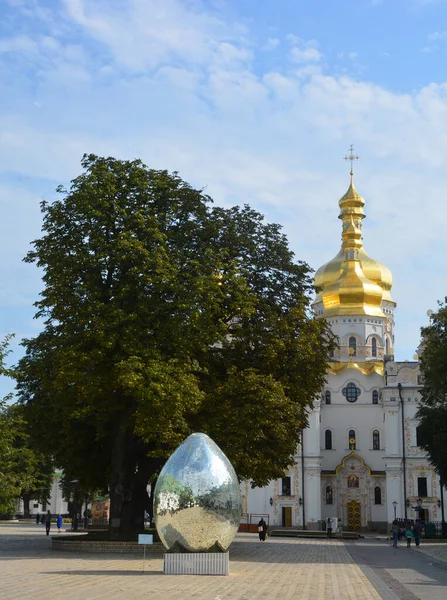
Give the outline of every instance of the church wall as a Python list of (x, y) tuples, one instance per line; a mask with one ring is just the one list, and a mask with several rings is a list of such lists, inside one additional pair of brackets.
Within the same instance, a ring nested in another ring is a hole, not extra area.
[[(373, 470), (384, 470), (383, 460), (385, 443), (385, 429), (383, 419), (383, 409), (381, 404), (372, 404), (372, 390), (379, 390), (383, 383), (383, 379), (379, 374), (363, 375), (358, 370), (349, 369), (337, 376), (329, 375), (327, 389), (331, 389), (331, 404), (322, 404), (321, 408), (320, 439), (321, 454), (323, 459), (322, 469), (334, 469), (350, 451), (349, 440), (349, 430), (353, 429), (356, 433), (356, 448)], [(353, 382), (361, 392), (357, 401), (353, 404), (347, 401), (342, 391), (349, 382)], [(325, 433), (327, 429), (332, 430), (332, 450), (325, 450)], [(380, 450), (373, 450), (373, 430), (379, 431), (380, 437)]]
[[(275, 482), (271, 481), (268, 485), (261, 488), (252, 488), (249, 482), (245, 481), (241, 483), (241, 489), (243, 509), (243, 513), (251, 515), (252, 519), (252, 523), (258, 523), (262, 514), (271, 525), (274, 519), (274, 510), (270, 503), (270, 498), (273, 498), (275, 494)], [(269, 516), (269, 520), (265, 517)]]

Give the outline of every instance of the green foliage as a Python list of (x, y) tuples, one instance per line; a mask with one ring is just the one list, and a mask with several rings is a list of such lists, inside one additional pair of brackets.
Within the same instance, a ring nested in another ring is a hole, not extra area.
[[(0, 514), (12, 516), (16, 510), (16, 498), (26, 496), (44, 500), (48, 499), (52, 478), (52, 464), (39, 452), (30, 446), (30, 441), (27, 432), (27, 425), (23, 417), (23, 410), (20, 406), (7, 405), (7, 401), (11, 399), (11, 395), (0, 401)], [(13, 378), (14, 372), (10, 369), (5, 369), (4, 360), (8, 352), (8, 347), (11, 336), (7, 337), (0, 345), (0, 373)]]
[(419, 442), (428, 452), (432, 462), (444, 483), (447, 483), (447, 305), (444, 303), (439, 305), (439, 310), (431, 315), (430, 326), (421, 329), (423, 351), (420, 358), (423, 379), (422, 398), (417, 416), (420, 420), (418, 432)]
[(34, 439), (54, 455), (57, 463), (73, 478), (79, 479), (81, 489), (110, 488), (112, 516), (123, 518), (131, 497), (134, 507), (148, 481), (177, 446), (193, 430), (209, 433), (233, 462), (239, 475), (260, 485), (281, 474), (293, 461), (300, 430), (307, 425), (307, 412), (324, 383), (327, 357), (333, 343), (325, 322), (310, 315), (311, 272), (305, 263), (296, 262), (278, 225), (264, 224), (262, 216), (248, 207), (227, 209), (210, 207), (210, 199), (174, 174), (147, 169), (139, 160), (130, 162), (90, 155), (83, 158), (84, 173), (73, 181), (70, 190), (59, 189), (63, 198), (51, 204), (42, 202), (43, 234), (25, 260), (43, 268), (44, 290), (36, 304), (38, 316), (46, 319), (43, 333), (25, 342), (26, 355), (19, 365), (19, 393), (30, 423), (34, 424)]
[[(19, 496), (20, 490), (20, 482), (18, 482), (14, 474), (14, 470), (16, 455), (14, 448), (14, 430), (12, 420), (8, 418), (7, 409), (7, 402), (12, 396), (8, 396), (0, 401), (0, 515), (13, 516), (15, 512), (15, 499)], [(8, 347), (12, 336), (8, 336), (0, 344), (0, 375), (12, 377), (12, 372), (5, 367), (5, 358), (9, 352)]]

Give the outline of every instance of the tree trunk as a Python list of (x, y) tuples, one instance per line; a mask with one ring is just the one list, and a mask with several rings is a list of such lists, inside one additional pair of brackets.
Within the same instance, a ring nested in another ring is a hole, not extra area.
[(28, 493), (24, 493), (22, 496), (24, 511), (24, 518), (30, 518), (30, 510), (29, 506), (30, 500), (30, 494)]
[(121, 531), (121, 526), (122, 512), (124, 501), (124, 496), (128, 488), (127, 478), (129, 471), (128, 465), (129, 457), (129, 432), (124, 425), (119, 428), (116, 436), (114, 448), (112, 456), (110, 490), (110, 531), (117, 533)]
[(112, 457), (110, 491), (110, 531), (127, 537), (131, 539), (136, 539), (137, 534), (144, 531), (144, 512), (149, 507), (148, 500), (147, 487), (150, 476), (158, 470), (164, 461), (147, 458), (147, 447), (138, 439), (134, 435), (129, 428), (122, 426), (117, 433), (114, 450)]

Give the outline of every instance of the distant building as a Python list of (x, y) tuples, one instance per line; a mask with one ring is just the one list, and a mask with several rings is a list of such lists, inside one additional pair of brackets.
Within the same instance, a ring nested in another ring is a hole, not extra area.
[[(68, 503), (63, 498), (60, 483), (63, 473), (60, 471), (56, 471), (53, 475), (53, 481), (51, 489), (51, 496), (49, 500), (46, 504), (42, 504), (34, 500), (30, 500), (29, 508), (31, 517), (49, 510), (50, 510), (52, 514), (68, 514)], [(19, 499), (17, 506), (17, 515), (23, 515), (24, 511), (23, 506), (23, 501)]]

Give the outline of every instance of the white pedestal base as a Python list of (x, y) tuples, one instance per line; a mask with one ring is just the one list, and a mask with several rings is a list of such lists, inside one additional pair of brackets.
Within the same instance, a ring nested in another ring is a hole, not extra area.
[(164, 574), (177, 575), (221, 575), (225, 576), (229, 575), (229, 552), (223, 553), (165, 553), (164, 558)]

